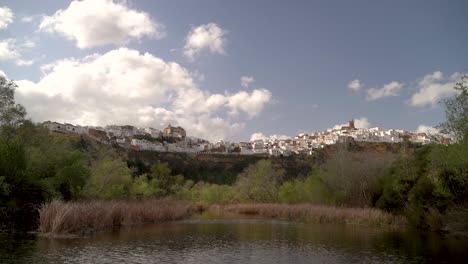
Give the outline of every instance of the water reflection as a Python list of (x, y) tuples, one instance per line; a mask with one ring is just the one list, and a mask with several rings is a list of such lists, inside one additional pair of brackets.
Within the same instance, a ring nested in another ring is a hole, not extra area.
[(468, 241), (454, 238), (444, 238), (434, 234), (421, 234), (417, 232), (405, 230), (384, 230), (350, 226), (301, 224), (281, 221), (252, 219), (239, 220), (229, 219), (215, 220), (203, 219), (128, 228), (117, 232), (99, 235), (91, 238), (65, 239), (51, 239), (33, 236), (0, 236), (0, 253), (1, 263), (428, 263), (433, 262), (444, 263), (463, 263), (468, 255), (465, 251), (468, 247)]

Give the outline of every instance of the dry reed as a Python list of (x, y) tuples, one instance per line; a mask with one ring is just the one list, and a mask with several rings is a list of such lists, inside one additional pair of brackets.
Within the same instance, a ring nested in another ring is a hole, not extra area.
[(50, 235), (81, 235), (90, 234), (103, 231), (113, 230), (126, 225), (143, 224), (183, 219), (191, 216), (191, 207), (190, 203), (165, 199), (160, 200), (154, 199), (148, 199), (144, 200), (130, 200), (124, 201), (102, 200), (95, 200), (75, 202), (71, 202), (53, 201), (42, 206), (39, 210), (39, 229), (40, 233)]
[(248, 215), (253, 215), (270, 218), (275, 218), (308, 222), (319, 223), (330, 223), (351, 224), (371, 226), (392, 226), (394, 227), (407, 225), (406, 219), (401, 216), (396, 216), (378, 209), (372, 208), (347, 208), (321, 205), (305, 204), (233, 204), (235, 205), (217, 206), (213, 206), (209, 209), (212, 211), (225, 212)]

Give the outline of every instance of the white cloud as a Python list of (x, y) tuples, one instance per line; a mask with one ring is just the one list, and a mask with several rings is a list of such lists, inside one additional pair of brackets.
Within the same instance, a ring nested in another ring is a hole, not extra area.
[(225, 53), (224, 47), (226, 42), (225, 35), (228, 33), (220, 27), (215, 23), (209, 23), (192, 28), (188, 34), (186, 38), (186, 43), (184, 47), (184, 55), (191, 59), (192, 59), (202, 51), (204, 50), (208, 50), (212, 53), (223, 54)]
[(439, 132), (438, 129), (435, 128), (431, 126), (421, 125), (419, 125), (416, 131), (418, 133), (436, 134), (440, 133)]
[(421, 106), (430, 105), (434, 106), (438, 103), (440, 99), (450, 96), (456, 93), (456, 92), (453, 88), (457, 79), (459, 75), (458, 73), (453, 74), (449, 79), (444, 79), (442, 72), (438, 71), (423, 77), (423, 79), (419, 81), (418, 86), (418, 91), (414, 94), (412, 96), (410, 100), (410, 105), (419, 107)]
[(210, 94), (197, 88), (191, 88), (184, 91), (184, 93), (179, 93), (175, 98), (173, 102), (174, 108), (177, 113), (207, 113), (215, 111), (222, 107), (229, 108), (229, 113), (233, 116), (237, 116), (242, 112), (246, 114), (250, 118), (257, 116), (262, 111), (266, 104), (270, 102), (272, 96), (270, 91), (266, 89), (255, 89), (250, 93), (242, 91), (232, 94), (227, 93), (225, 94)]
[(21, 44), (21, 47), (30, 49), (36, 47), (36, 46), (35, 42), (31, 41), (32, 40), (27, 40)]
[(21, 66), (30, 66), (35, 62), (32, 60), (26, 60), (22, 58), (22, 52), (33, 47), (35, 43), (29, 40), (23, 43), (19, 43), (14, 39), (6, 39), (1, 41), (0, 42), (0, 61), (13, 61), (16, 65)]
[(16, 41), (13, 39), (5, 39), (7, 40), (0, 41), (0, 60), (10, 60), (18, 58), (20, 55), (15, 46)]
[(251, 84), (255, 81), (254, 77), (250, 76), (242, 76), (241, 79), (241, 86), (245, 88), (248, 88), (250, 85)]
[(77, 47), (82, 49), (87, 48), (110, 44), (122, 45), (126, 44), (133, 39), (140, 39), (145, 36), (149, 36), (157, 38), (161, 38), (165, 37), (164, 26), (152, 20), (148, 13), (132, 9), (127, 6), (125, 1), (103, 0), (76, 0), (71, 2), (67, 9), (56, 11), (54, 15), (50, 16), (45, 16), (40, 24), (39, 30), (52, 33), (58, 33), (71, 40), (75, 40)]
[(371, 124), (370, 123), (366, 117), (362, 117), (360, 118), (354, 119), (356, 129), (357, 128), (369, 128)]
[(281, 140), (290, 139), (291, 137), (284, 135), (279, 135), (273, 134), (275, 135), (266, 136), (262, 133), (260, 132), (256, 132), (258, 133), (253, 133), (250, 138), (250, 141), (261, 140), (274, 140), (278, 139)]
[(367, 90), (367, 95), (366, 99), (369, 101), (372, 101), (380, 99), (385, 97), (392, 96), (398, 96), (401, 89), (403, 85), (402, 83), (395, 81), (393, 81), (387, 84), (386, 84), (381, 88), (371, 88)]
[[(354, 124), (355, 128), (359, 128), (363, 129), (370, 128), (371, 124), (368, 119), (369, 118), (363, 117), (359, 118), (354, 118)], [(336, 125), (332, 128), (334, 129), (341, 129), (341, 127), (346, 126), (348, 126), (348, 124), (349, 123)]]
[(31, 23), (37, 18), (34, 16), (25, 16), (21, 18), (21, 21), (25, 23)]
[(249, 94), (248, 92), (242, 91), (228, 97), (228, 105), (231, 109), (231, 114), (235, 116), (241, 111), (245, 112), (251, 118), (257, 116), (263, 109), (266, 104), (271, 100), (272, 96), (271, 92), (266, 89), (255, 89)]
[[(229, 121), (219, 117), (220, 113), (230, 113), (234, 110), (245, 112), (249, 117), (260, 112), (272, 96), (268, 90), (256, 90), (251, 93), (241, 92), (230, 94), (212, 94), (198, 87), (190, 72), (175, 62), (167, 62), (148, 53), (142, 54), (135, 50), (120, 48), (101, 54), (95, 54), (82, 59), (68, 58), (42, 67), (43, 77), (36, 83), (26, 80), (18, 81), (17, 100), (25, 106), (32, 118), (36, 121), (53, 120), (88, 125), (127, 124), (141, 126), (152, 126), (161, 128), (169, 123), (185, 127), (189, 134), (213, 140), (218, 140), (234, 134), (244, 128), (242, 120)], [(232, 99), (239, 95), (245, 100), (246, 105), (231, 103)], [(268, 100), (260, 97), (266, 96)]]
[(255, 133), (253, 133), (250, 138), (250, 141), (261, 140), (266, 140), (267, 138), (263, 133), (259, 132)]
[(44, 14), (34, 14), (36, 15), (24, 16), (21, 18), (21, 22), (26, 23), (30, 23), (37, 24), (35, 23), (39, 24), (42, 19), (47, 16)]
[(9, 26), (8, 25), (12, 23), (14, 18), (14, 15), (11, 9), (5, 6), (4, 7), (0, 7), (0, 30), (5, 29)]
[(7, 78), (7, 76), (1, 69), (0, 72), (0, 76), (2, 76), (6, 78)]
[(16, 64), (19, 66), (30, 66), (34, 64), (34, 60), (28, 60), (18, 59), (17, 61), (16, 59)]
[(360, 90), (362, 86), (362, 85), (359, 79), (357, 79), (350, 81), (348, 84), (348, 88), (351, 89), (351, 90), (356, 92)]

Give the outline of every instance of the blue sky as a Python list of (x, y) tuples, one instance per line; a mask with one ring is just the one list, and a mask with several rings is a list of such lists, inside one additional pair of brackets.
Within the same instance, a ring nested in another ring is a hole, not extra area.
[[(190, 134), (211, 139), (246, 140), (254, 133), (287, 135), (327, 129), (353, 118), (360, 119), (361, 126), (380, 126), (416, 131), (420, 125), (433, 126), (443, 120), (443, 110), (436, 102), (453, 94), (451, 89), (459, 74), (468, 72), (468, 32), (467, 1), (270, 1), (266, 0), (244, 1), (219, 1), (211, 0), (189, 1), (168, 0), (148, 1), (115, 1), (107, 0), (74, 2), (68, 1), (16, 1), (0, 1), (0, 69), (11, 79), (18, 81), (17, 100), (26, 106), (31, 117), (37, 121), (52, 120), (103, 125), (125, 123), (160, 128), (168, 122), (185, 126)], [(253, 77), (254, 81), (245, 86), (241, 85), (241, 76)], [(115, 73), (123, 73), (120, 79)]]

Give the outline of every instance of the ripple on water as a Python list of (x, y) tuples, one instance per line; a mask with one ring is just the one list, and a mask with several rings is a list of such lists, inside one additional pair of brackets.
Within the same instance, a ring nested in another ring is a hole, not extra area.
[(407, 263), (434, 262), (462, 262), (468, 256), (465, 252), (468, 241), (464, 240), (441, 239), (433, 234), (423, 235), (408, 231), (387, 231), (366, 228), (335, 225), (313, 225), (288, 222), (253, 219), (191, 220), (130, 228), (109, 234), (103, 234), (92, 238), (58, 239), (39, 238), (34, 236), (19, 237), (5, 236), (0, 237), (0, 255), (1, 263), (260, 263)]

